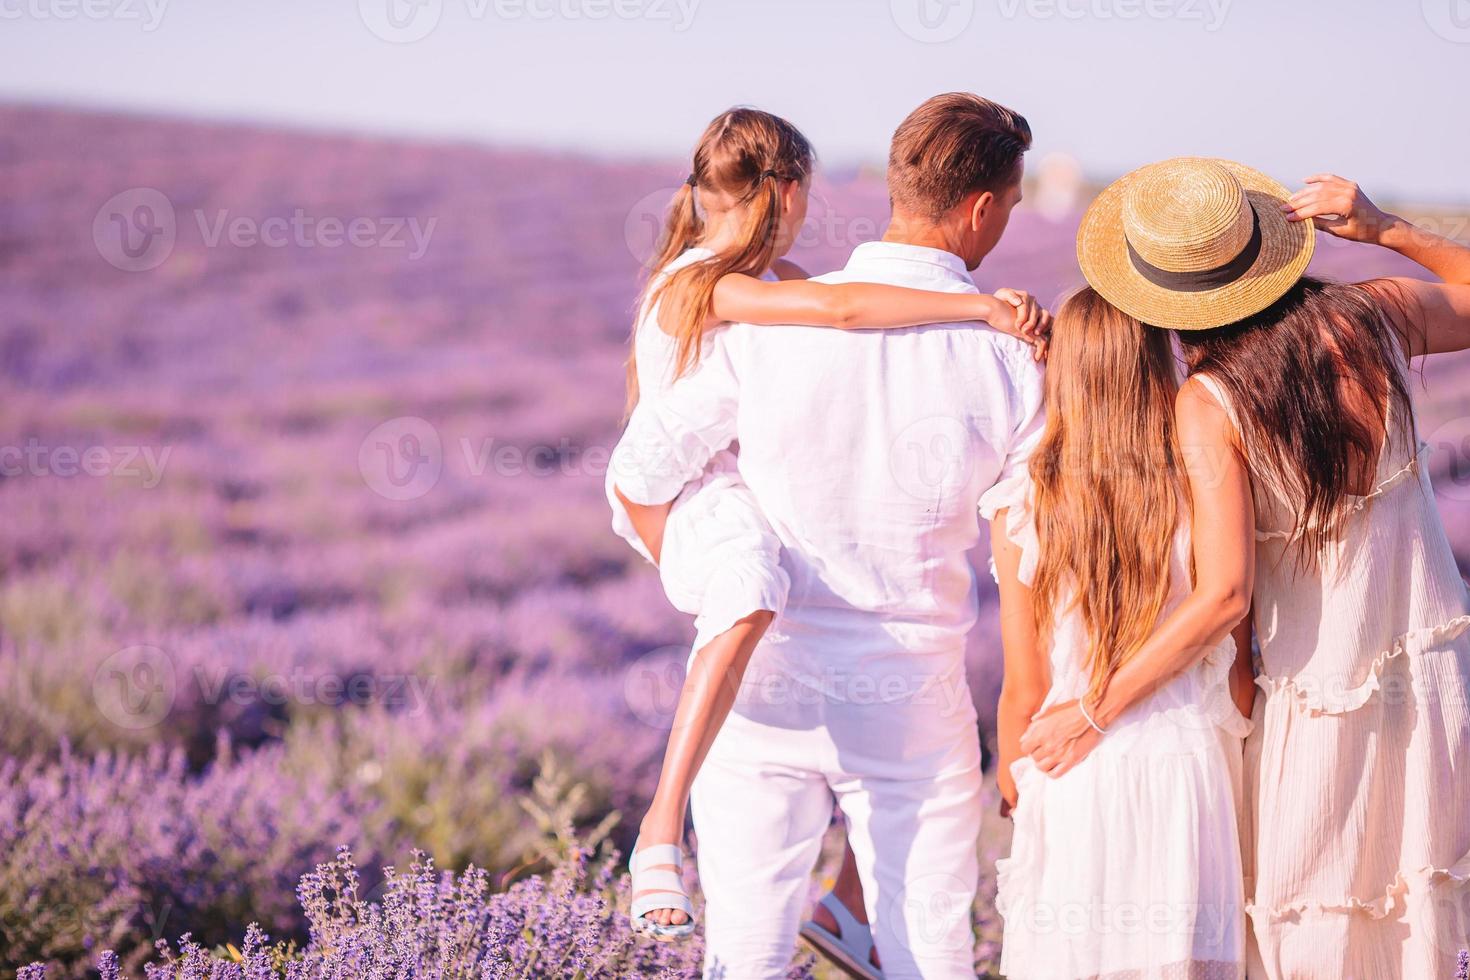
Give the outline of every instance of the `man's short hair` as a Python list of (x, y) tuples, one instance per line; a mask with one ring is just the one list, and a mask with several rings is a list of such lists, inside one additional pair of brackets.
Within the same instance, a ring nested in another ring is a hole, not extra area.
[(1018, 177), (1020, 160), (1031, 144), (1031, 129), (1021, 114), (971, 93), (957, 92), (935, 96), (918, 107), (900, 124), (892, 139), (888, 170), (888, 184), (894, 210), (936, 220), (949, 213), (971, 193), (987, 190), (997, 194)]

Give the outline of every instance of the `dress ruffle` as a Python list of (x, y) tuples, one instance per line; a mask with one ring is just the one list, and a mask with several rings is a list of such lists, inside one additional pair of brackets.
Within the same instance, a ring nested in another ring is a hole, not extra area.
[[(1022, 585), (1030, 586), (1034, 581), (1039, 555), (1039, 543), (1033, 519), (1033, 485), (1025, 469), (996, 484), (980, 498), (979, 507), (982, 518), (992, 522), (1000, 511), (1006, 510), (1005, 532), (1008, 538), (1022, 550), (1018, 578)], [(988, 563), (992, 578), (999, 581), (993, 558)]]
[(1388, 662), (1402, 655), (1417, 656), (1459, 638), (1470, 629), (1470, 615), (1464, 615), (1438, 626), (1413, 630), (1398, 637), (1390, 647), (1373, 658), (1367, 675), (1363, 681), (1333, 700), (1337, 703), (1329, 707), (1323, 693), (1304, 690), (1291, 678), (1258, 676), (1255, 681), (1265, 692), (1268, 698), (1287, 697), (1294, 701), (1300, 710), (1313, 717), (1325, 715), (1343, 715), (1362, 707), (1381, 687), (1381, 676)]
[(1246, 912), (1260, 925), (1282, 921), (1304, 914), (1364, 914), (1373, 919), (1384, 919), (1396, 913), (1403, 906), (1405, 897), (1411, 892), (1425, 891), (1437, 885), (1448, 883), (1453, 887), (1460, 888), (1470, 884), (1470, 854), (1465, 854), (1452, 867), (1442, 868), (1428, 865), (1409, 872), (1399, 871), (1380, 897), (1367, 901), (1354, 897), (1329, 902), (1303, 900), (1269, 908), (1247, 903)]
[[(1237, 653), (1233, 637), (1227, 636), (1203, 657), (1201, 668), (1201, 683), (1206, 699), (1203, 705), (1172, 709), (1165, 715), (1170, 718), (1175, 712), (1186, 710), (1200, 713), (1226, 733), (1243, 739), (1253, 731), (1253, 721), (1241, 714), (1231, 694), (1229, 678)], [(1172, 719), (1183, 722), (1183, 717)]]
[[(1360, 513), (1370, 502), (1382, 496), (1417, 473), (1421, 457), (1431, 451), (1429, 444), (1420, 441), (1417, 454), (1413, 457), (1399, 470), (1379, 483), (1370, 493), (1356, 498), (1355, 502), (1348, 512), (1350, 515)], [(1298, 536), (1289, 531), (1257, 529), (1255, 536), (1257, 541), (1282, 540), (1292, 540)]]

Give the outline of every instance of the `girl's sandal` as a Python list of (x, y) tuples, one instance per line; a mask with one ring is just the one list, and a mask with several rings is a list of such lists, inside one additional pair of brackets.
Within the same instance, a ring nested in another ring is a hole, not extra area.
[[(632, 876), (632, 899), (630, 915), (635, 932), (646, 933), (659, 941), (666, 942), (691, 935), (695, 929), (693, 904), (684, 886), (682, 877), (683, 853), (677, 844), (664, 844), (642, 848), (637, 841), (629, 865)], [(661, 909), (673, 909), (684, 913), (689, 921), (678, 925), (662, 925), (647, 917), (650, 913)]]
[(809, 920), (801, 926), (800, 935), (821, 954), (849, 976), (861, 980), (882, 980), (884, 974), (871, 960), (874, 944), (870, 928), (856, 919), (836, 896), (829, 892), (818, 901), (832, 916), (837, 926), (836, 935), (813, 920)]

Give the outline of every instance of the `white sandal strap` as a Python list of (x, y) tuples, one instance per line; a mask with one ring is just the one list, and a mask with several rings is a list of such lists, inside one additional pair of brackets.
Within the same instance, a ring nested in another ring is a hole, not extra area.
[(682, 877), (670, 871), (655, 871), (646, 873), (635, 878), (633, 885), (635, 893), (631, 907), (631, 916), (636, 919), (648, 912), (660, 909), (674, 909), (684, 912), (693, 919), (693, 904), (684, 888)]
[(630, 871), (636, 874), (643, 870), (664, 865), (670, 865), (681, 870), (683, 866), (683, 853), (681, 848), (674, 844), (662, 844), (636, 849), (630, 861)]
[(837, 938), (845, 945), (860, 963), (870, 963), (874, 944), (870, 927), (858, 921), (847, 908), (833, 893), (829, 892), (818, 901), (833, 917), (840, 933)]
[(639, 892), (662, 891), (684, 893), (683, 879), (680, 874), (665, 870), (642, 872), (634, 880), (632, 886), (635, 897)]

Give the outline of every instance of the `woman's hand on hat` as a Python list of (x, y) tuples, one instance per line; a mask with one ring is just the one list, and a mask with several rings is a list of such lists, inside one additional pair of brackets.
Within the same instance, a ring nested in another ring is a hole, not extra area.
[(1347, 240), (1377, 244), (1383, 232), (1398, 220), (1380, 209), (1371, 201), (1356, 183), (1336, 175), (1323, 173), (1306, 178), (1306, 187), (1292, 195), (1282, 207), (1289, 221), (1295, 222), (1313, 218), (1316, 227), (1330, 234)]

